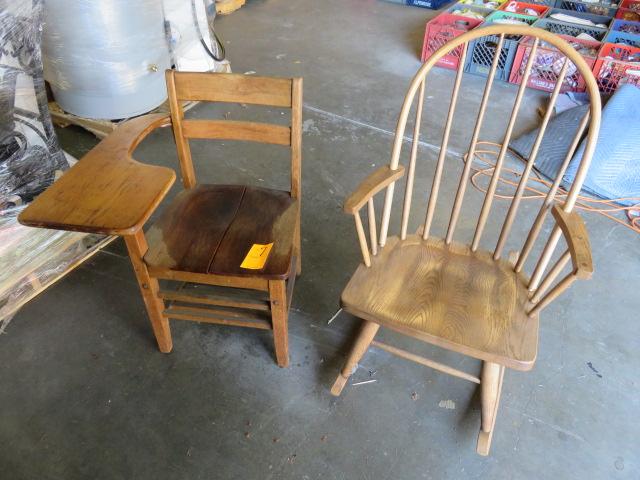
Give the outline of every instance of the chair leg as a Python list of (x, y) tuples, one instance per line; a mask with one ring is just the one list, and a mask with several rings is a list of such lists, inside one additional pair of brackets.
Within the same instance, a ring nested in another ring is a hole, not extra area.
[(331, 394), (335, 396), (339, 396), (356, 366), (368, 349), (376, 334), (380, 327), (377, 323), (367, 321), (363, 321), (363, 325), (344, 365), (341, 372), (338, 376), (331, 390)]
[(143, 260), (143, 257), (148, 248), (143, 232), (141, 230), (132, 235), (128, 235), (123, 237), (125, 241), (140, 289), (147, 311), (158, 345), (160, 351), (164, 353), (169, 353), (172, 349), (172, 341), (168, 319), (163, 317), (164, 303), (158, 296), (159, 288), (157, 279), (151, 277)]
[(288, 304), (286, 290), (286, 282), (282, 280), (269, 281), (269, 291), (273, 331), (276, 357), (278, 366), (285, 367), (289, 366), (288, 338)]
[(481, 387), (481, 427), (478, 438), (477, 447), (477, 453), (484, 456), (488, 455), (494, 430), (505, 370), (505, 367), (496, 363), (484, 361), (482, 367), (480, 389)]

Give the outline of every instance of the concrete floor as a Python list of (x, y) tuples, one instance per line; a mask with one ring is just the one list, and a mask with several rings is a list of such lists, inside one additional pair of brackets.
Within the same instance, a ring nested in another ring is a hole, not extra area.
[[(637, 235), (597, 215), (586, 214), (597, 272), (591, 282), (579, 282), (542, 314), (538, 361), (531, 373), (507, 372), (491, 455), (487, 459), (474, 454), (480, 418), (476, 386), (371, 349), (352, 378), (354, 382), (375, 379), (375, 383), (347, 387), (338, 399), (328, 394), (359, 321), (344, 313), (326, 325), (337, 310), (340, 293), (358, 262), (358, 248), (351, 219), (341, 213), (342, 200), (373, 167), (388, 161), (395, 120), (409, 80), (420, 64), (417, 58), (425, 21), (435, 12), (369, 0), (249, 0), (243, 9), (216, 22), (235, 72), (305, 77), (303, 275), (297, 284), (290, 321), (291, 367), (283, 370), (275, 367), (270, 332), (173, 322), (174, 351), (168, 355), (158, 353), (123, 245), (116, 242), (19, 311), (0, 340), (0, 479), (233, 479), (237, 478), (436, 479), (639, 479), (640, 475), (638, 370), (640, 366), (637, 285), (640, 267)], [(202, 181), (285, 186), (277, 150), (193, 142), (198, 172)], [(170, 133), (158, 132), (140, 147), (135, 157), (149, 163), (177, 166)], [(384, 332), (382, 338), (474, 373), (479, 363)], [(63, 145), (79, 157), (95, 143), (91, 136), (70, 127), (59, 132)], [(453, 80), (450, 72), (437, 70), (427, 91), (437, 110)], [(473, 121), (472, 104), (480, 95), (481, 80), (473, 77), (464, 87), (466, 100), (461, 121)], [(417, 175), (416, 191), (426, 191), (434, 152), (425, 144), (420, 150), (428, 167)], [(534, 118), (540, 94), (527, 93), (525, 120)], [(515, 92), (510, 85), (496, 85), (498, 111), (508, 111), (501, 94)], [(497, 114), (486, 128), (490, 138), (506, 116)], [(194, 116), (220, 113), (220, 109), (199, 105)], [(462, 222), (460, 235), (469, 234), (474, 223)], [(455, 136), (451, 148), (461, 152), (462, 137)], [(433, 142), (439, 134), (426, 130), (424, 141)], [(228, 109), (232, 117), (241, 117), (244, 109)], [(471, 204), (481, 196), (470, 188)], [(277, 110), (259, 113), (278, 117)]]

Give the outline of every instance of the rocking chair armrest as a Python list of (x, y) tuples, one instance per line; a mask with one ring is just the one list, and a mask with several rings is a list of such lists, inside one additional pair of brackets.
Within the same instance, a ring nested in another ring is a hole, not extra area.
[(19, 223), (29, 226), (113, 235), (130, 235), (139, 231), (169, 190), (176, 177), (173, 169), (139, 163), (132, 158), (131, 154), (143, 139), (156, 128), (171, 125), (169, 114), (150, 114), (125, 122), (95, 147), (48, 189), (34, 200), (19, 216)]
[(387, 186), (401, 178), (404, 174), (404, 167), (400, 166), (395, 170), (390, 169), (389, 164), (379, 168), (370, 174), (346, 200), (344, 204), (344, 211), (349, 214), (355, 214), (365, 205), (370, 198)]
[(592, 277), (593, 272), (593, 264), (589, 237), (584, 222), (578, 213), (574, 211), (568, 213), (561, 209), (558, 205), (554, 205), (552, 212), (554, 219), (561, 230), (568, 246), (575, 274), (579, 278), (587, 279)]

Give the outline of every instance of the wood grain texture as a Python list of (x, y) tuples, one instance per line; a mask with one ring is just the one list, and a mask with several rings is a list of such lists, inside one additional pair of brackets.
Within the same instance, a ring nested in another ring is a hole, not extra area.
[(382, 349), (397, 356), (431, 368), (456, 377), (478, 384), (480, 384), (480, 379), (463, 371), (453, 368), (449, 366), (398, 348), (384, 343), (373, 340), (372, 346)]
[(226, 275), (217, 275), (178, 271), (163, 267), (156, 267), (148, 266), (148, 270), (151, 276), (159, 279), (202, 284), (204, 285), (226, 287), (237, 288), (267, 292), (268, 290), (268, 279), (257, 277), (242, 277)]
[(484, 361), (482, 366), (481, 377), (481, 427), (478, 437), (476, 450), (479, 455), (488, 456), (493, 434), (501, 395), (502, 387), (505, 371), (505, 367), (498, 364)]
[(175, 270), (197, 273), (208, 273), (208, 267), (239, 207), (244, 193), (244, 187), (228, 185), (211, 187), (204, 185), (199, 185), (191, 189), (180, 192), (176, 197), (163, 211), (147, 232), (147, 237), (150, 248), (145, 257), (145, 262), (151, 267), (161, 266)]
[(380, 327), (379, 324), (364, 320), (362, 324), (356, 340), (353, 345), (345, 363), (331, 390), (331, 394), (335, 396), (339, 396), (345, 386), (348, 379), (356, 368), (358, 363), (367, 351)]
[(172, 341), (169, 324), (166, 318), (163, 317), (164, 303), (162, 299), (158, 297), (159, 288), (159, 284), (156, 278), (151, 277), (143, 260), (143, 256), (148, 248), (143, 232), (139, 230), (136, 234), (124, 236), (125, 242), (140, 290), (158, 345), (160, 352), (167, 353), (172, 350)]
[(195, 172), (192, 160), (190, 146), (188, 141), (184, 136), (182, 129), (182, 121), (184, 117), (184, 111), (180, 100), (176, 95), (176, 74), (175, 70), (166, 70), (165, 77), (167, 86), (168, 100), (172, 122), (172, 128), (178, 156), (179, 160), (183, 186), (186, 188), (192, 188), (196, 183), (196, 179)]
[(215, 323), (233, 326), (239, 326), (271, 330), (271, 324), (269, 321), (269, 316), (258, 312), (250, 312), (238, 310), (234, 310), (207, 308), (178, 305), (174, 305), (164, 310), (163, 315), (167, 318), (182, 320), (188, 320), (209, 323)]
[(235, 300), (217, 295), (197, 294), (191, 294), (181, 291), (172, 291), (160, 290), (158, 294), (159, 298), (169, 301), (176, 302), (198, 304), (237, 308), (264, 311), (269, 311), (269, 304), (265, 301), (247, 299), (239, 300)]
[[(150, 248), (144, 259), (154, 273), (161, 269), (205, 274), (258, 277), (274, 279), (287, 279), (292, 254), (297, 214), (297, 202), (286, 192), (245, 186), (223, 185), (198, 185), (192, 189), (181, 192), (149, 230), (147, 235)], [(266, 244), (274, 242), (266, 264), (262, 270), (248, 270), (239, 267), (253, 244)]]
[(591, 278), (594, 271), (591, 250), (588, 233), (581, 217), (577, 212), (573, 212), (567, 213), (558, 206), (556, 204), (552, 209), (552, 213), (558, 225), (562, 231), (570, 252), (575, 272), (578, 278), (586, 279)]
[(288, 342), (288, 313), (287, 288), (284, 280), (271, 280), (269, 283), (269, 289), (272, 319), (272, 324), (274, 339), (274, 344), (277, 364), (281, 367), (287, 367), (289, 363)]
[(350, 313), (433, 344), (477, 358), (502, 364), (518, 370), (529, 370), (535, 362), (538, 337), (538, 319), (527, 317), (528, 298), (525, 279), (513, 272), (512, 266), (506, 261), (494, 261), (489, 252), (481, 251), (472, 253), (469, 247), (453, 243), (447, 246), (441, 239), (423, 240), (419, 235), (409, 235), (405, 241), (391, 236), (387, 245), (372, 261), (371, 267), (359, 266), (342, 295), (342, 306)]
[(369, 199), (384, 188), (396, 181), (404, 175), (404, 167), (400, 166), (395, 170), (391, 170), (389, 166), (385, 165), (371, 173), (346, 200), (344, 204), (344, 212), (352, 214), (360, 210)]
[(36, 198), (19, 216), (20, 223), (30, 226), (113, 235), (130, 235), (139, 231), (165, 195), (175, 180), (174, 170), (163, 167), (142, 164), (131, 158), (131, 154), (146, 135), (156, 128), (170, 124), (169, 117), (163, 114), (152, 114), (125, 122), (95, 147), (48, 189)]
[(221, 120), (182, 120), (182, 132), (185, 138), (248, 141), (270, 144), (289, 146), (291, 142), (291, 128), (285, 126), (252, 122)]
[(292, 107), (292, 79), (241, 75), (237, 74), (202, 72), (175, 72), (177, 98), (184, 100), (192, 100), (216, 102), (239, 103), (286, 107)]
[(302, 154), (302, 120), (303, 98), (303, 78), (292, 78), (291, 123), (291, 193), (292, 197), (301, 199), (301, 176)]

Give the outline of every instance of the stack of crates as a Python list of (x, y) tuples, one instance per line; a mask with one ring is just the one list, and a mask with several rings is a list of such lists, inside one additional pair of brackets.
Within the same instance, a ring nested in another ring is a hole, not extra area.
[(603, 93), (608, 94), (613, 93), (623, 83), (631, 83), (640, 86), (640, 48), (619, 44), (606, 43), (602, 48), (593, 70), (597, 80), (599, 89)]
[(640, 19), (640, 0), (624, 0), (621, 4), (616, 16), (605, 39), (593, 69), (601, 92), (608, 94), (614, 92), (622, 83), (631, 83), (640, 86), (640, 22), (629, 20), (635, 18)]
[[(490, 15), (494, 10), (480, 5), (491, 4), (500, 5), (499, 1), (489, 3), (482, 0), (466, 0), (466, 3), (457, 3), (427, 23), (426, 26), (422, 52), (422, 61), (424, 62), (442, 46), (452, 39), (480, 25), (486, 17)], [(440, 59), (436, 64), (442, 68), (457, 69), (462, 51), (460, 47)]]
[[(422, 52), (422, 61), (425, 62), (431, 55), (446, 43), (452, 39), (476, 27), (482, 23), (482, 20), (458, 16), (447, 13), (443, 13), (427, 23)], [(435, 64), (441, 67), (452, 69), (457, 69), (462, 51), (460, 46), (455, 50), (444, 56)]]
[[(465, 67), (465, 72), (486, 76), (490, 71), (499, 41), (499, 36), (493, 35), (476, 39), (469, 43), (467, 61)], [(513, 13), (503, 10), (508, 5), (514, 10), (535, 12), (543, 15), (548, 8), (540, 5), (511, 1), (487, 17), (483, 25), (489, 25), (499, 20), (515, 21), (530, 25), (534, 24), (538, 20), (538, 16)], [(508, 81), (520, 40), (520, 36), (509, 35), (505, 36), (498, 60), (495, 76), (496, 80)]]
[[(558, 0), (557, 5), (569, 5), (573, 10), (564, 10), (560, 8), (554, 8), (549, 10), (544, 18), (537, 21), (534, 26), (559, 35), (574, 47), (582, 56), (588, 65), (593, 68), (603, 40), (607, 33), (607, 28), (613, 17), (598, 15), (583, 11), (576, 1)], [(527, 86), (531, 88), (547, 91), (553, 91), (555, 87), (566, 57), (553, 47), (540, 41), (533, 63)], [(532, 38), (525, 38), (520, 42), (509, 80), (511, 83), (520, 84), (523, 79), (526, 67), (532, 48)], [(578, 72), (574, 64), (569, 63), (560, 92), (580, 92), (585, 90), (586, 86), (585, 80)], [(564, 14), (590, 21), (597, 26), (586, 25), (562, 21), (549, 17), (554, 14)], [(577, 38), (581, 34), (587, 35), (594, 40)], [(598, 4), (593, 3), (587, 5), (594, 6)]]
[[(640, 0), (623, 0), (618, 8), (613, 3), (572, 0), (545, 0), (525, 3), (517, 0), (465, 0), (454, 5), (427, 23), (421, 60), (425, 61), (437, 50), (450, 40), (472, 29), (494, 23), (515, 21), (529, 24), (561, 36), (577, 50), (592, 69), (602, 93), (613, 93), (622, 83), (632, 83), (640, 86)], [(495, 79), (517, 84), (522, 82), (526, 66), (532, 51), (533, 39), (529, 37), (505, 36), (496, 71)], [(539, 42), (526, 87), (552, 92), (555, 87), (566, 57), (548, 43)], [(499, 36), (484, 36), (469, 43), (464, 71), (486, 76), (490, 70), (499, 41)], [(586, 90), (586, 82), (578, 72), (574, 64), (569, 62), (560, 92), (580, 92)], [(436, 65), (451, 69), (458, 69), (462, 46), (440, 59)], [(551, 17), (555, 14), (562, 14), (580, 18), (590, 22), (575, 23)]]

